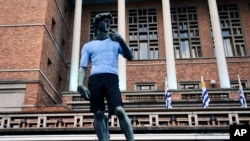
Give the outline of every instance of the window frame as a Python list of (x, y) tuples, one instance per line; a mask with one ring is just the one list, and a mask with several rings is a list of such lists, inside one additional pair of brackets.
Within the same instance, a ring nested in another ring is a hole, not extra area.
[[(134, 56), (134, 60), (148, 60), (159, 59), (160, 57), (159, 46), (158, 31), (157, 10), (156, 8), (133, 8), (129, 9), (128, 10), (128, 19), (129, 39), (129, 45), (132, 51)], [(146, 48), (145, 46), (141, 46), (141, 44), (146, 44)], [(144, 51), (142, 50), (145, 49)]]
[[(153, 91), (157, 90), (156, 83), (154, 82), (150, 82), (146, 83), (135, 83), (135, 90), (138, 91)], [(148, 87), (148, 89), (145, 88)]]

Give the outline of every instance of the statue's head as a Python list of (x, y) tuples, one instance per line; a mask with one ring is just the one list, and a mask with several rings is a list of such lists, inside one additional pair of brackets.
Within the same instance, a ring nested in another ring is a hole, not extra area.
[(105, 18), (109, 18), (111, 21), (112, 24), (112, 16), (110, 12), (106, 12), (104, 13), (100, 13), (95, 16), (92, 22), (92, 24), (94, 27), (95, 28), (96, 28), (99, 22)]

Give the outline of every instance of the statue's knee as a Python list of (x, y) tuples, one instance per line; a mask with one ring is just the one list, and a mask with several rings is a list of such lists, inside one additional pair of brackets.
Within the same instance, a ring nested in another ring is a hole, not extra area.
[(104, 112), (99, 110), (97, 112), (96, 110), (94, 117), (95, 115), (95, 119), (100, 120), (104, 119), (105, 115), (104, 117)]
[(115, 108), (115, 115), (120, 118), (124, 117), (125, 115), (125, 111), (123, 107), (119, 106)]

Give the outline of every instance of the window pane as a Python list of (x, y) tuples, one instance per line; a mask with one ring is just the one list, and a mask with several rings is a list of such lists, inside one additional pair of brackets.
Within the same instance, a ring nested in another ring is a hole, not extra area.
[(150, 90), (150, 86), (141, 86), (141, 90)]
[(245, 51), (245, 47), (244, 46), (240, 46), (240, 50), (241, 56), (245, 56), (246, 55)]
[(159, 52), (157, 47), (154, 52), (154, 59), (159, 59)]
[(190, 58), (189, 45), (189, 41), (187, 40), (183, 40), (182, 39), (181, 44), (182, 58)]
[(195, 58), (196, 57), (195, 48), (192, 48), (192, 57)]
[(175, 48), (175, 58), (180, 58), (180, 53), (179, 48)]
[(152, 49), (150, 49), (149, 55), (149, 59), (153, 59), (154, 57), (154, 50)]
[(148, 47), (147, 43), (140, 43), (140, 58), (143, 59), (148, 59)]
[(223, 40), (225, 52), (225, 56), (229, 57), (227, 56), (233, 56), (232, 48), (231, 41), (231, 40), (227, 38)]
[(181, 32), (180, 34), (180, 38), (187, 38), (188, 37), (188, 33), (186, 32)]
[(138, 60), (138, 50), (134, 50), (134, 59), (137, 60)]
[(178, 38), (178, 34), (176, 30), (174, 33), (173, 31), (173, 38)]
[(139, 38), (142, 40), (144, 40), (148, 38), (146, 34), (141, 34), (140, 36), (139, 34)]
[(223, 30), (222, 33), (223, 36), (229, 36), (230, 35), (230, 31), (228, 30)]

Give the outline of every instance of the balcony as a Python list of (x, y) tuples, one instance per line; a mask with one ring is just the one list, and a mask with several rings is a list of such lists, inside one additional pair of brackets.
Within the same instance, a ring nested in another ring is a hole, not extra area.
[[(233, 90), (218, 91), (210, 91), (209, 94), (211, 101), (208, 109), (203, 108), (199, 91), (178, 91), (172, 92), (173, 109), (166, 109), (165, 106), (164, 92), (160, 91), (128, 92), (123, 92), (122, 97), (123, 95), (124, 106), (133, 126), (136, 140), (155, 140), (145, 136), (152, 134), (155, 138), (160, 137), (166, 139), (164, 135), (169, 135), (169, 140), (174, 140), (172, 139), (184, 134), (188, 141), (205, 135), (211, 138), (215, 139), (219, 136), (225, 139), (229, 139), (229, 133), (230, 125), (250, 125), (250, 108), (241, 108), (237, 92)], [(95, 133), (93, 126), (94, 119), (93, 114), (89, 112), (89, 102), (80, 97), (79, 93), (64, 93), (63, 96), (66, 99), (65, 104), (70, 110), (66, 111), (34, 112), (23, 111), (21, 112), (0, 112), (0, 135), (10, 135), (12, 137), (19, 135), (25, 135), (29, 137), (32, 135), (38, 135), (49, 136), (47, 135), (68, 136), (74, 134), (82, 137), (84, 135), (90, 135), (92, 138), (88, 140), (93, 140)], [(120, 140), (123, 136), (119, 126), (119, 121), (117, 117), (113, 115), (109, 120), (111, 137), (115, 138), (110, 140)], [(249, 100), (249, 92), (247, 89), (245, 93), (248, 102)], [(116, 134), (121, 136), (116, 138)], [(163, 139), (154, 139), (158, 141)], [(0, 136), (1, 140), (4, 136)]]

